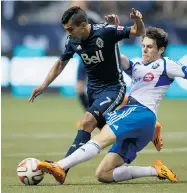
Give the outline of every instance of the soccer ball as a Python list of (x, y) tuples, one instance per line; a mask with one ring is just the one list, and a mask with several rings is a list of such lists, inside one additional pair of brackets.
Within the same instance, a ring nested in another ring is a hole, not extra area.
[(35, 158), (27, 158), (20, 162), (20, 163), (17, 168), (17, 174), (21, 182), (25, 184), (26, 185), (36, 185), (41, 182), (44, 177), (44, 173), (40, 170), (37, 167), (37, 165), (40, 161)]

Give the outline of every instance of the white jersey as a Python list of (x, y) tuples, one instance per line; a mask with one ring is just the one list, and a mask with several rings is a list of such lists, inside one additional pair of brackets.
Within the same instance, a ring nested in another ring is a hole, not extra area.
[(169, 57), (163, 57), (153, 62), (146, 64), (144, 64), (142, 60), (135, 62), (129, 61), (130, 67), (129, 69), (124, 71), (128, 74), (131, 75), (132, 81), (131, 88), (129, 96), (131, 96), (137, 100), (140, 103), (148, 108), (152, 111), (157, 115), (158, 107), (161, 101), (164, 94), (169, 86), (173, 81), (175, 77), (187, 78), (187, 66), (185, 66), (168, 58)]

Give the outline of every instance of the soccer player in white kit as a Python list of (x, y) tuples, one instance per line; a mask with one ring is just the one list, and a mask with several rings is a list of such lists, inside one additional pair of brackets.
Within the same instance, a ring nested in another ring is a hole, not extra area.
[(177, 178), (175, 174), (163, 164), (162, 160), (157, 160), (150, 166), (145, 167), (135, 166), (130, 166), (122, 165), (125, 163), (130, 164), (136, 157), (136, 153), (142, 150), (151, 140), (154, 133), (154, 127), (158, 110), (158, 107), (163, 96), (169, 86), (173, 81), (175, 77), (179, 77), (187, 79), (187, 67), (170, 59), (162, 56), (168, 44), (168, 34), (162, 29), (153, 27), (149, 27), (143, 37), (142, 44), (142, 60), (133, 63), (124, 56), (123, 55), (122, 63), (125, 70), (132, 78), (132, 85), (129, 97), (126, 105), (120, 109), (109, 113), (105, 116), (106, 124), (98, 135), (94, 136), (92, 139), (69, 156), (57, 162), (50, 163), (46, 161), (39, 163), (38, 167), (43, 171), (52, 174), (59, 183), (63, 183), (66, 175), (65, 170), (90, 159), (98, 154), (101, 150), (110, 145), (114, 144), (102, 161), (96, 171), (96, 176), (99, 181), (108, 183), (124, 181), (141, 177), (155, 176), (161, 179), (167, 179), (173, 182), (177, 182)]

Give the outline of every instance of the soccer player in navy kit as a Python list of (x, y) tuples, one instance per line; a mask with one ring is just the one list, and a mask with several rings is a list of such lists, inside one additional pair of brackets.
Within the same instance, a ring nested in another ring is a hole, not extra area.
[(112, 111), (121, 104), (125, 95), (126, 87), (123, 80), (118, 42), (124, 38), (127, 38), (144, 35), (145, 29), (144, 24), (142, 20), (142, 16), (140, 12), (134, 9), (133, 8), (130, 14), (131, 19), (135, 21), (134, 25), (130, 27), (108, 25), (102, 24), (96, 24), (90, 25), (84, 11), (79, 7), (72, 7), (63, 14), (62, 23), (69, 35), (66, 42), (65, 49), (59, 60), (54, 65), (42, 85), (38, 88), (34, 89), (28, 102), (33, 102), (36, 97), (42, 93), (45, 89), (62, 71), (74, 53), (77, 53), (82, 59), (86, 68), (88, 77), (87, 92), (88, 94), (89, 106), (81, 122), (81, 126), (73, 143), (66, 155), (68, 156), (85, 143), (90, 140), (92, 131), (97, 127), (102, 128), (105, 123), (104, 115)]

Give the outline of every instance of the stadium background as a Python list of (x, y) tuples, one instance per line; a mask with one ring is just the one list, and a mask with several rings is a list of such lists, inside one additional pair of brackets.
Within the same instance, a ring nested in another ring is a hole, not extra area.
[[(46, 159), (58, 160), (64, 155), (72, 141), (76, 132), (75, 122), (81, 118), (83, 112), (76, 98), (75, 88), (77, 67), (78, 63), (78, 55), (74, 57), (67, 66), (65, 70), (54, 82), (46, 92), (33, 104), (29, 104), (27, 100), (33, 88), (41, 84), (51, 67), (60, 55), (63, 49), (66, 37), (66, 33), (60, 23), (60, 20), (63, 12), (72, 5), (79, 5), (86, 10), (89, 17), (96, 22), (104, 22), (103, 17), (108, 14), (114, 13), (120, 16), (121, 25), (131, 25), (132, 21), (128, 18), (132, 6), (143, 13), (146, 27), (150, 25), (163, 28), (169, 33), (169, 38), (170, 44), (165, 54), (175, 60), (187, 64), (187, 2), (171, 1), (173, 2), (153, 1), (140, 2), (130, 1), (107, 1), (87, 2), (83, 1), (79, 2), (61, 1), (1, 1), (1, 78), (2, 100), (2, 190), (4, 193), (17, 192), (90, 192), (122, 192), (125, 190), (128, 192), (158, 192), (157, 188), (161, 187), (163, 192), (187, 192), (187, 141), (185, 140), (187, 136), (186, 118), (187, 112), (187, 80), (177, 78), (171, 86), (165, 96), (164, 100), (161, 104), (158, 119), (163, 124), (164, 150), (160, 153), (155, 152), (151, 143), (133, 164), (144, 165), (150, 165), (154, 159), (163, 159), (179, 176), (179, 183), (175, 186), (154, 179), (140, 179), (120, 185), (103, 185), (97, 182), (94, 177), (94, 171), (104, 154), (102, 154), (93, 160), (77, 167), (71, 171), (66, 182), (67, 186), (62, 187), (56, 186), (54, 181), (50, 176), (46, 176), (40, 186), (27, 188), (21, 185), (16, 175), (16, 165), (23, 159), (27, 157), (35, 157), (42, 160)], [(120, 51), (132, 59), (141, 57), (141, 38), (135, 38), (128, 40), (120, 41)], [(125, 78), (129, 86), (131, 82), (126, 75)], [(146, 190), (141, 187), (146, 185)]]

